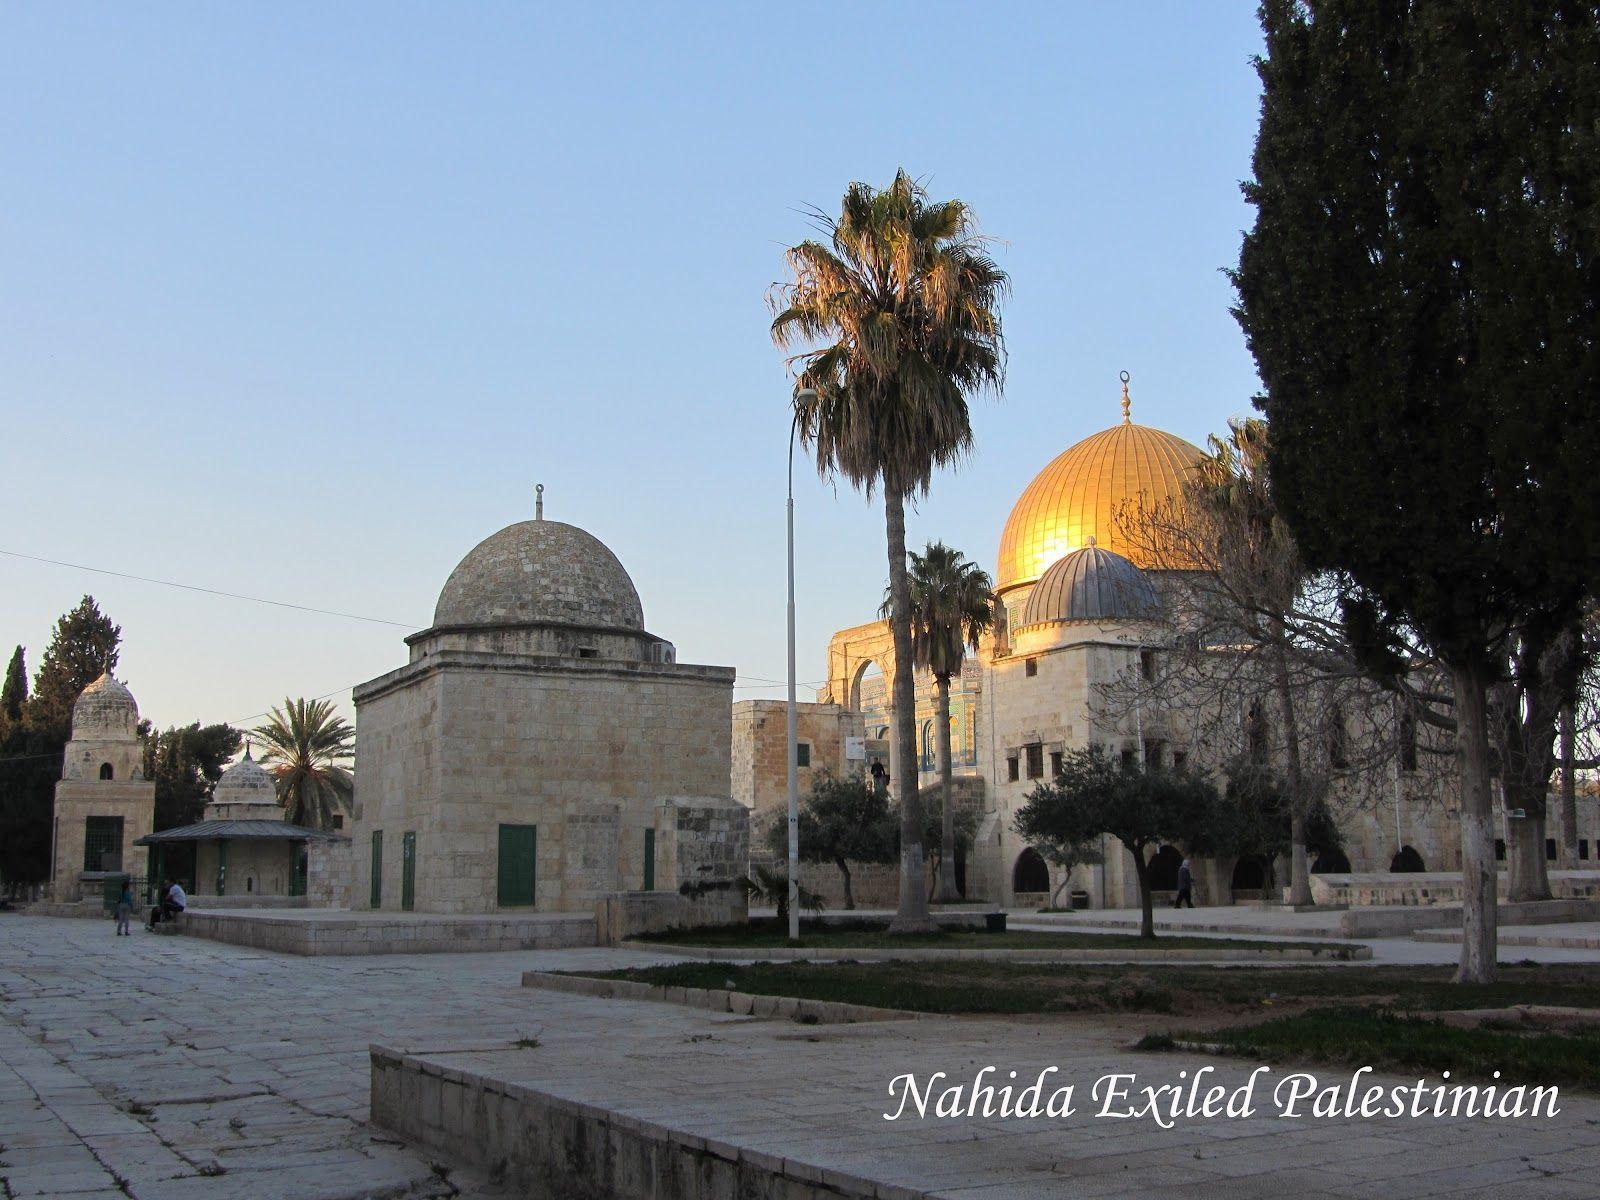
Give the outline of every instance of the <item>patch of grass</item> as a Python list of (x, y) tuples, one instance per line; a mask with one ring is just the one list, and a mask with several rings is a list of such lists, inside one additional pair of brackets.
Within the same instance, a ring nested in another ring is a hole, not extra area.
[(1345, 944), (1328, 942), (1286, 942), (1164, 934), (1150, 940), (1134, 935), (1074, 931), (1056, 932), (1016, 930), (1000, 933), (968, 929), (942, 929), (924, 934), (890, 934), (884, 921), (866, 919), (802, 923), (802, 937), (796, 942), (788, 938), (786, 922), (764, 917), (741, 925), (723, 925), (637, 934), (633, 940), (688, 947), (768, 949), (787, 947), (830, 949), (940, 948), (945, 949), (1247, 949), (1266, 950), (1290, 948), (1321, 950), (1333, 957)]
[(536, 1037), (524, 1037), (516, 1039), (512, 1044), (514, 1048), (525, 1049), (534, 1049), (539, 1047), (542, 1043)]
[(1487, 1027), (1457, 1028), (1431, 1018), (1389, 1010), (1340, 1006), (1326, 1007), (1245, 1027), (1172, 1034), (1159, 1046), (1160, 1035), (1145, 1038), (1138, 1049), (1169, 1049), (1175, 1041), (1202, 1041), (1226, 1047), (1231, 1053), (1268, 1062), (1290, 1061), (1373, 1067), (1379, 1071), (1414, 1070), (1435, 1074), (1448, 1070), (1453, 1078), (1491, 1082), (1497, 1069), (1504, 1084), (1562, 1084), (1600, 1091), (1600, 1032), (1562, 1033), (1512, 1031)]
[(751, 964), (693, 963), (580, 974), (670, 986), (724, 989), (934, 1013), (1035, 1014), (1091, 1012), (1138, 1012), (1221, 1016), (1336, 1003), (1411, 1012), (1504, 1007), (1524, 1002), (1600, 1009), (1600, 965), (1503, 966), (1496, 984), (1460, 985), (1451, 982), (1452, 968), (1384, 966), (1305, 967), (1043, 964), (970, 961), (928, 963), (898, 961), (878, 963), (775, 962)]

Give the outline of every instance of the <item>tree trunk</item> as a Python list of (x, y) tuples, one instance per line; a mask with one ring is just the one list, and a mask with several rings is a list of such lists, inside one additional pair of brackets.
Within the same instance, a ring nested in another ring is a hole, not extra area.
[(895, 662), (892, 684), (893, 734), (898, 760), (893, 783), (901, 810), (901, 867), (897, 913), (890, 925), (890, 933), (930, 932), (934, 929), (925, 892), (925, 866), (922, 842), (923, 816), (918, 794), (912, 640), (909, 614), (910, 600), (906, 558), (904, 494), (898, 485), (885, 481), (885, 504), (891, 614), (890, 621)]
[(1457, 724), (1457, 751), (1461, 782), (1460, 818), (1463, 861), (1463, 936), (1460, 964), (1454, 981), (1464, 983), (1488, 983), (1494, 980), (1497, 967), (1497, 886), (1490, 792), (1486, 687), (1480, 673), (1469, 666), (1453, 670)]
[(955, 867), (954, 803), (949, 722), (949, 677), (941, 676), (936, 678), (937, 692), (936, 742), (941, 784), (942, 822), (938, 889), (936, 899), (942, 903), (958, 903), (961, 898), (957, 885)]
[(1575, 719), (1574, 704), (1568, 703), (1562, 707), (1560, 715), (1560, 819), (1565, 864), (1571, 869), (1577, 865), (1578, 830), (1575, 789)]
[(1134, 861), (1136, 877), (1140, 894), (1142, 914), (1140, 936), (1146, 939), (1155, 939), (1153, 919), (1153, 900), (1148, 872), (1148, 865), (1144, 858), (1142, 848), (1128, 847)]
[[(1289, 904), (1297, 906), (1310, 906), (1313, 902), (1309, 881), (1309, 861), (1305, 840), (1305, 820), (1306, 800), (1300, 748), (1297, 711), (1284, 648), (1280, 641), (1274, 648), (1273, 656), (1275, 684), (1284, 734), (1285, 783), (1288, 794), (1291, 819), (1291, 870)], [(1274, 621), (1274, 634), (1280, 639), (1285, 636), (1281, 623)]]
[(844, 909), (852, 912), (856, 907), (853, 897), (851, 874), (845, 858), (841, 857), (835, 860), (842, 877), (844, 897)]

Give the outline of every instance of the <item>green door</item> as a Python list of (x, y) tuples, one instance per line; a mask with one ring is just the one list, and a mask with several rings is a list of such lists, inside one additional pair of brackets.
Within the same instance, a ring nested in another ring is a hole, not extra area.
[(382, 830), (373, 832), (371, 840), (371, 861), (370, 908), (375, 909), (381, 908), (382, 892)]
[(643, 891), (654, 891), (655, 871), (655, 829), (647, 828), (644, 832), (644, 854)]
[(498, 863), (498, 902), (501, 907), (533, 906), (535, 902), (537, 826), (501, 824), (499, 828)]
[(415, 831), (409, 831), (403, 834), (402, 851), (402, 887), (401, 908), (408, 911), (414, 909), (416, 841)]
[(292, 866), (290, 878), (289, 893), (291, 897), (303, 896), (307, 894), (308, 876), (308, 848), (305, 843), (293, 843), (292, 848)]

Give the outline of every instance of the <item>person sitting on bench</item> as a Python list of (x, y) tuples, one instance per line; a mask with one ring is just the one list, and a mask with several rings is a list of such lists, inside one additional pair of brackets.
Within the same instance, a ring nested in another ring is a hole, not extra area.
[(147, 928), (154, 929), (155, 925), (163, 921), (171, 921), (186, 909), (186, 895), (177, 880), (169, 879), (166, 887), (162, 893), (159, 905), (152, 910), (150, 920)]

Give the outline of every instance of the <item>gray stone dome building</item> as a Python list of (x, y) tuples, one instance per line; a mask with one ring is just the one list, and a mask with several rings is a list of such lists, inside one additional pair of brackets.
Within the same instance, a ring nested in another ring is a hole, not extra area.
[(682, 880), (731, 879), (743, 871), (746, 814), (728, 798), (732, 668), (678, 664), (671, 643), (646, 631), (639, 593), (619, 560), (598, 538), (575, 526), (545, 519), (539, 518), (509, 525), (479, 543), (461, 560), (442, 588), (432, 626), (407, 638), (408, 664), (356, 688), (355, 905), (456, 914), (518, 909), (591, 912), (599, 898), (621, 891), (675, 889)]
[(1049, 567), (1028, 596), (1019, 628), (1052, 623), (1094, 622), (1151, 619), (1159, 613), (1159, 598), (1153, 585), (1142, 570), (1120, 554), (1100, 548), (1091, 535), (1087, 546), (1066, 555)]

